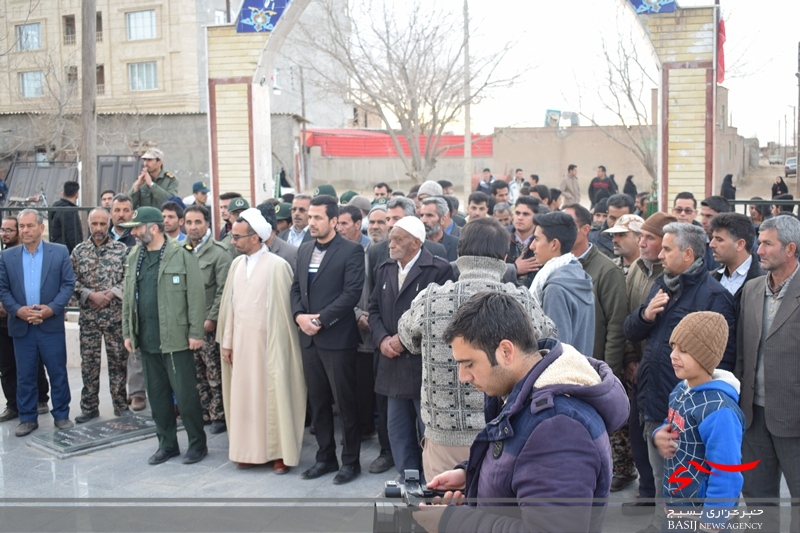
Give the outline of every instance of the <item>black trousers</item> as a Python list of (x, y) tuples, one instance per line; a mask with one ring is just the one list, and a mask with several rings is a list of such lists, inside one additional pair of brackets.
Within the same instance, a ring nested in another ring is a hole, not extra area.
[[(375, 399), (378, 410), (378, 424), (377, 428), (378, 438), (381, 449), (381, 454), (387, 454), (391, 455), (392, 453), (388, 432), (388, 397), (381, 394), (375, 393)], [(374, 367), (373, 379), (377, 379), (378, 360), (382, 355), (379, 349), (375, 349), (373, 356), (373, 369)], [(374, 381), (373, 386), (374, 389)]]
[(361, 435), (358, 412), (356, 369), (356, 349), (332, 350), (319, 347), (313, 344), (309, 347), (301, 347), (304, 370), (316, 439), (319, 447), (316, 457), (317, 462), (337, 462), (332, 406), (335, 400), (343, 428), (343, 436), (342, 465), (359, 465)]
[[(7, 407), (14, 411), (18, 411), (17, 404), (17, 376), (15, 356), (13, 340), (9, 335), (7, 325), (4, 323), (0, 325), (0, 384), (7, 401)], [(46, 375), (44, 365), (40, 359), (38, 366), (38, 377), (37, 381), (38, 389), (38, 403), (47, 403), (49, 400), (49, 384)]]
[(634, 461), (639, 474), (639, 496), (642, 498), (652, 498), (661, 496), (661, 479), (656, 486), (652, 468), (649, 461), (648, 452), (648, 446), (644, 436), (644, 425), (640, 419), (640, 412), (638, 408), (637, 397), (638, 392), (637, 387), (633, 385), (630, 397), (631, 403), (629, 422), (629, 430), (631, 449)]
[(370, 435), (375, 429), (375, 404), (374, 383), (373, 352), (366, 352), (356, 351), (356, 370), (357, 398), (359, 422), (359, 427), (362, 435)]

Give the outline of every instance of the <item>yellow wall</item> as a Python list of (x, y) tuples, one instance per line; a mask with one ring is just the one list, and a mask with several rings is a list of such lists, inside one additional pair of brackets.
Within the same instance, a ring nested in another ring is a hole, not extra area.
[[(713, 65), (715, 20), (713, 8), (679, 9), (673, 14), (644, 15), (640, 17), (651, 40), (662, 68), (668, 70), (668, 86), (661, 89), (667, 91), (667, 105), (668, 145), (666, 151), (668, 186), (667, 205), (671, 206), (674, 196), (680, 191), (690, 191), (699, 199), (706, 197), (706, 148), (707, 70)], [(705, 63), (701, 68), (678, 64), (682, 62)]]
[(251, 84), (261, 52), (269, 34), (263, 33), (236, 34), (234, 25), (208, 28), (208, 76), (215, 106), (211, 110), (210, 121), (216, 124), (216, 144), (212, 141), (211, 151), (216, 153), (216, 194), (229, 191), (241, 192), (251, 203), (251, 182), (250, 153), (251, 149), (250, 126), (251, 103), (248, 98), (248, 88)]

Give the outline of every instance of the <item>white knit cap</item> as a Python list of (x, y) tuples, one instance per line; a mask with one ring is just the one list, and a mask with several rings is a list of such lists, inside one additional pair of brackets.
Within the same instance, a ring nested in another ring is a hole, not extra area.
[(262, 241), (268, 240), (272, 232), (272, 227), (266, 220), (258, 209), (254, 208), (248, 208), (242, 212), (239, 216), (246, 220)]
[(405, 216), (394, 224), (393, 228), (400, 228), (409, 233), (413, 237), (417, 238), (422, 242), (424, 242), (426, 238), (426, 233), (424, 224), (419, 219), (414, 216)]
[(419, 196), (423, 195), (434, 196), (438, 196), (443, 194), (443, 190), (441, 186), (436, 181), (428, 180), (422, 184), (419, 188), (417, 192)]

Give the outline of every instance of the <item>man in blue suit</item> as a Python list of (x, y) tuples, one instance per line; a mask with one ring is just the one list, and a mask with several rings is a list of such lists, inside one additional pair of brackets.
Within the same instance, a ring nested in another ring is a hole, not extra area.
[(0, 299), (8, 313), (8, 332), (13, 337), (17, 372), (17, 401), (20, 423), (15, 432), (18, 437), (27, 435), (38, 428), (37, 400), (38, 396), (37, 381), (39, 357), (43, 361), (51, 382), (52, 411), (56, 428), (63, 429), (74, 426), (69, 419), (70, 394), (66, 364), (66, 352), (64, 312), (74, 288), (75, 277), (67, 248), (63, 245), (43, 242), (44, 222), (43, 216), (35, 210), (25, 209), (18, 216), (19, 233), (23, 245), (4, 251), (0, 258)]

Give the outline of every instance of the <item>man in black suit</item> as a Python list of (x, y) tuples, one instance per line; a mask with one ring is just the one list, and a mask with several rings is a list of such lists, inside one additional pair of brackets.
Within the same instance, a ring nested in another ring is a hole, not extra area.
[(723, 266), (711, 272), (712, 277), (718, 281), (732, 294), (737, 314), (740, 308), (741, 296), (745, 282), (767, 273), (760, 268), (759, 258), (752, 253), (752, 249), (756, 236), (755, 229), (748, 216), (739, 213), (727, 212), (720, 213), (712, 218), (710, 222), (711, 239), (709, 246), (713, 253), (714, 260)]
[(445, 233), (442, 224), (442, 218), (448, 214), (449, 209), (446, 201), (440, 197), (431, 197), (423, 199), (420, 211), (420, 218), (425, 227), (427, 240), (443, 245), (446, 251), (446, 260), (450, 262), (457, 260), (457, 252), (458, 238), (452, 236)]
[[(356, 349), (361, 339), (353, 310), (360, 300), (365, 276), (364, 251), (360, 244), (345, 239), (335, 232), (338, 216), (337, 198), (322, 194), (310, 201), (308, 231), (316, 241), (302, 244), (299, 248), (291, 295), (293, 315), (298, 326), (304, 371), (309, 393), (309, 403), (319, 449), (316, 455), (316, 464), (301, 474), (304, 479), (314, 479), (339, 469), (333, 484), (343, 484), (353, 480), (360, 474), (360, 432), (356, 392)], [(335, 400), (344, 430), (341, 471), (336, 456), (332, 407)]]

